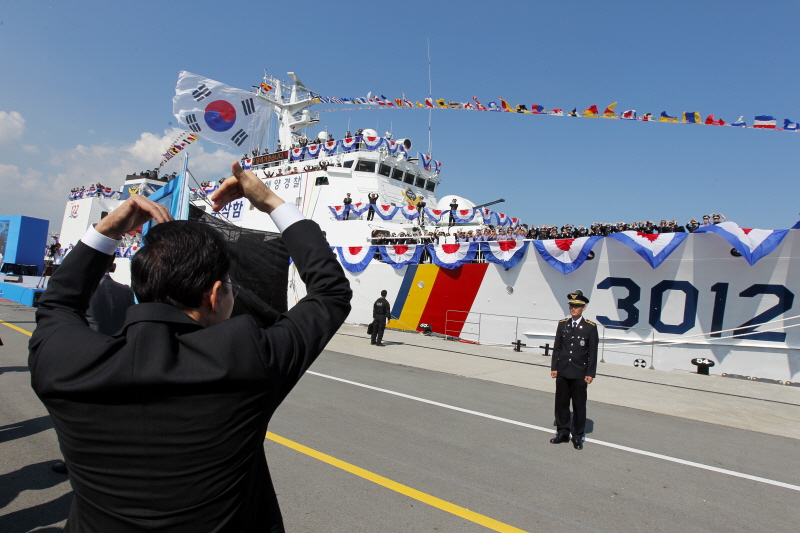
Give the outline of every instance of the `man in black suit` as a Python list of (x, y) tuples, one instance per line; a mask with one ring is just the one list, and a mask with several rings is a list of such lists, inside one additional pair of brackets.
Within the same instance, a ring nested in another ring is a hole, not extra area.
[(134, 294), (131, 288), (113, 280), (109, 274), (115, 272), (117, 264), (113, 263), (109, 267), (108, 272), (102, 278), (92, 297), (86, 316), (87, 322), (92, 329), (106, 335), (112, 335), (121, 329), (125, 322), (127, 308), (135, 304)]
[[(38, 302), (37, 327), (31, 339), (29, 363), (33, 388), (51, 415), (70, 476), (74, 497), (65, 532), (283, 532), (283, 523), (264, 454), (264, 438), (271, 416), (349, 314), (352, 293), (343, 271), (316, 223), (305, 219), (293, 204), (286, 204), (249, 171), (243, 171), (237, 161), (232, 174), (212, 196), (214, 210), (245, 196), (254, 207), (271, 215), (307, 289), (307, 295), (290, 310), (278, 316), (271, 327), (259, 327), (263, 317), (231, 316), (238, 289), (229, 279), (230, 262), (223, 237), (210, 226), (190, 221), (171, 221), (167, 209), (136, 194), (92, 228), (69, 255)], [(158, 223), (145, 236), (145, 244), (132, 259), (132, 286), (140, 303), (129, 308), (124, 329), (111, 337), (90, 329), (84, 316), (93, 292), (113, 258), (120, 236), (154, 217)]]
[(382, 342), (386, 324), (387, 324), (390, 318), (390, 305), (386, 298), (387, 294), (387, 290), (381, 290), (381, 297), (376, 300), (373, 306), (373, 320), (371, 332), (371, 344), (381, 347), (385, 346)]
[(571, 316), (559, 321), (551, 359), (551, 377), (556, 379), (555, 414), (557, 433), (549, 442), (556, 444), (570, 441), (570, 399), (573, 407), (572, 434), (572, 442), (575, 449), (582, 450), (585, 428), (587, 391), (588, 385), (595, 379), (599, 338), (596, 324), (582, 316), (589, 299), (579, 290), (568, 295), (569, 310)]

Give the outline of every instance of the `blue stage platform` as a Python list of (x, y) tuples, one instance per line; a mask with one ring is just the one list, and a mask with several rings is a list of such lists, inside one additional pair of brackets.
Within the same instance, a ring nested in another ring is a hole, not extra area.
[(44, 290), (35, 288), (41, 278), (38, 276), (22, 276), (22, 283), (10, 283), (0, 282), (0, 297), (9, 300), (28, 306), (33, 306), (38, 297)]

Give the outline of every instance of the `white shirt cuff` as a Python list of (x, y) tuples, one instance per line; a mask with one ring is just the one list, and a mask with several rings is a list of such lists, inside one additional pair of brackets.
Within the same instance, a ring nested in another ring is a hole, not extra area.
[(89, 227), (86, 233), (81, 240), (83, 243), (99, 252), (109, 255), (113, 255), (121, 243), (121, 239), (112, 239), (101, 234), (94, 229), (94, 227)]
[(274, 209), (270, 214), (271, 219), (275, 224), (280, 233), (282, 233), (293, 224), (306, 218), (303, 215), (295, 205), (287, 202)]

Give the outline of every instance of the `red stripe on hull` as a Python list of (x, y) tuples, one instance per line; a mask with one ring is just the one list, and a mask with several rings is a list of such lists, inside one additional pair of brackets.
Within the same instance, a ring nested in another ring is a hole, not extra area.
[[(460, 335), (463, 327), (463, 322), (471, 308), (489, 265), (488, 263), (479, 263), (475, 264), (466, 264), (456, 269), (448, 269), (440, 268), (432, 290), (420, 319), (420, 323), (426, 323), (431, 325), (434, 332), (456, 336)], [(450, 323), (446, 326), (447, 310), (462, 312), (456, 313), (450, 313)], [(449, 331), (445, 332), (446, 327)]]

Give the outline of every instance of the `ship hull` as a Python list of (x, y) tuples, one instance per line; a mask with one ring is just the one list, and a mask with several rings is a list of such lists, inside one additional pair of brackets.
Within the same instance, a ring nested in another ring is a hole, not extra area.
[[(601, 356), (605, 362), (666, 370), (696, 370), (691, 360), (704, 357), (714, 362), (710, 373), (736, 375), (787, 382), (800, 381), (800, 330), (788, 326), (798, 322), (794, 296), (800, 289), (800, 264), (792, 252), (799, 245), (800, 231), (791, 231), (777, 249), (751, 267), (743, 258), (731, 256), (729, 243), (714, 234), (691, 234), (674, 253), (655, 270), (626, 245), (612, 239), (602, 239), (594, 246), (595, 257), (567, 276), (548, 265), (531, 245), (522, 262), (508, 270), (494, 263), (472, 263), (450, 270), (430, 264), (412, 265), (397, 269), (375, 260), (362, 273), (348, 273), (354, 293), (353, 308), (347, 322), (363, 325), (371, 321), (372, 303), (386, 289), (394, 317), (388, 326), (403, 330), (420, 331), (419, 324), (429, 324), (433, 332), (466, 341), (507, 346), (518, 340), (527, 346), (521, 349), (543, 354), (546, 344), (552, 344), (557, 320), (568, 315), (567, 294), (579, 288), (592, 300), (586, 309), (586, 317), (597, 322), (602, 340)], [(290, 302), (300, 296), (299, 281), (290, 290)], [(710, 334), (722, 330), (715, 338)]]

